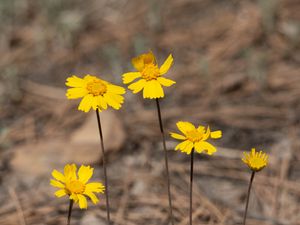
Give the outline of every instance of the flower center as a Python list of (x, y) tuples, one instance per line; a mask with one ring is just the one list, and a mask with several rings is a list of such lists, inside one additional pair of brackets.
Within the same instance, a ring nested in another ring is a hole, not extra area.
[(106, 93), (107, 89), (106, 83), (105, 85), (100, 79), (96, 79), (87, 83), (87, 87), (86, 87), (89, 93), (94, 95), (95, 96), (104, 95), (102, 94)]
[(196, 129), (189, 131), (186, 133), (187, 139), (191, 141), (191, 142), (195, 142), (200, 141), (203, 137), (204, 133), (200, 132)]
[(149, 64), (148, 66), (147, 64), (142, 72), (142, 77), (147, 81), (149, 81), (155, 79), (160, 76), (159, 71), (159, 70), (158, 66), (153, 64)]
[(262, 158), (255, 157), (255, 158), (250, 159), (250, 163), (252, 167), (262, 167), (266, 165), (265, 159), (264, 161)]
[(81, 194), (85, 191), (85, 185), (81, 182), (77, 180), (73, 180), (75, 181), (71, 181), (70, 183), (66, 184), (66, 188), (70, 193)]

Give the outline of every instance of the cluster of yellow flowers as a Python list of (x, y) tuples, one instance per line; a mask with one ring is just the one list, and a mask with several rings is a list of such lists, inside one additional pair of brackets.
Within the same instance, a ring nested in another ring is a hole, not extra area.
[[(77, 110), (89, 112), (91, 108), (100, 112), (109, 108), (109, 106), (116, 110), (120, 109), (124, 101), (125, 88), (112, 84), (93, 75), (85, 75), (82, 79), (74, 75), (66, 79), (66, 86), (70, 87), (67, 91), (66, 95), (68, 99), (75, 99), (82, 98)], [(158, 66), (156, 59), (151, 51), (132, 59), (132, 63), (136, 71), (122, 74), (123, 84), (129, 84), (128, 88), (134, 93), (143, 92), (143, 98), (152, 99), (156, 99), (163, 98), (165, 95), (163, 87), (169, 87), (176, 83), (176, 82), (163, 76), (169, 71), (173, 63), (173, 56), (170, 54), (162, 65)], [(79, 208), (87, 208), (87, 202), (86, 197), (89, 197), (95, 205), (99, 200), (94, 193), (104, 193), (105, 188), (100, 182), (88, 183), (93, 174), (93, 167), (81, 165), (76, 175), (77, 169), (74, 164), (67, 164), (64, 169), (64, 174), (55, 170), (51, 173), (55, 179), (51, 180), (51, 185), (60, 189), (55, 192), (55, 196), (60, 197), (68, 195), (70, 199), (79, 204)], [(190, 122), (179, 121), (176, 124), (181, 134), (170, 132), (171, 137), (181, 141), (174, 149), (190, 155), (195, 151), (198, 153), (214, 154), (217, 150), (215, 146), (208, 142), (209, 139), (218, 139), (222, 137), (222, 130), (211, 131), (209, 126), (201, 126), (196, 127)], [(268, 164), (268, 157), (263, 151), (258, 152), (253, 148), (249, 154), (245, 153), (245, 157), (241, 160), (254, 172), (258, 172)]]

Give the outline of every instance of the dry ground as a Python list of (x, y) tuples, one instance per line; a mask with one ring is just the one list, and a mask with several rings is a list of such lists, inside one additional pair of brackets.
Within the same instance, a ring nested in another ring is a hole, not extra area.
[[(50, 173), (54, 168), (62, 170), (64, 164), (70, 162), (91, 164), (96, 167), (95, 180), (102, 180), (101, 159), (95, 116), (93, 112), (85, 114), (76, 110), (78, 101), (66, 101), (64, 82), (68, 75), (91, 73), (121, 85), (121, 74), (132, 69), (129, 62), (133, 56), (151, 49), (157, 54), (160, 62), (171, 52), (175, 57), (174, 65), (168, 76), (177, 81), (176, 86), (166, 89), (166, 97), (162, 102), (164, 123), (167, 131), (176, 130), (175, 121), (186, 120), (196, 123), (209, 124), (212, 129), (221, 129), (224, 137), (214, 143), (219, 146), (217, 154), (213, 158), (198, 154), (195, 160), (194, 225), (236, 225), (241, 223), (250, 172), (241, 161), (242, 150), (249, 150), (252, 146), (270, 153), (270, 165), (256, 176), (250, 203), (248, 225), (300, 225), (300, 150), (300, 71), (299, 64), (300, 4), (298, 0), (255, 1), (219, 0), (155, 0), (147, 1), (109, 0), (105, 1), (91, 0), (44, 0), (40, 1), (24, 0), (1, 0), (0, 5), (0, 51), (1, 55), (0, 66), (0, 141), (0, 225), (26, 224), (30, 225), (53, 224), (65, 224), (68, 200), (53, 198), (54, 189), (49, 186)], [(125, 104), (119, 112), (108, 111), (102, 114), (105, 142), (109, 157), (108, 169), (112, 208), (112, 220), (119, 225), (157, 225), (168, 224), (166, 183), (164, 177), (164, 161), (154, 102), (128, 92)], [(173, 150), (176, 143), (168, 137), (172, 191), (176, 224), (183, 225), (188, 223), (188, 199), (189, 157)], [(82, 225), (105, 224), (105, 208), (103, 199), (99, 206), (92, 206), (86, 211), (75, 208), (72, 223)]]

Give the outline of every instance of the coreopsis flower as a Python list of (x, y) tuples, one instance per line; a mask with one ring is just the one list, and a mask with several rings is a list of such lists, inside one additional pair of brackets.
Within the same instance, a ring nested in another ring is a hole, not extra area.
[(263, 151), (256, 152), (256, 149), (254, 148), (252, 148), (250, 153), (248, 153), (244, 152), (244, 158), (242, 158), (242, 160), (253, 172), (257, 172), (263, 169), (268, 163), (268, 156), (267, 154), (262, 152)]
[(209, 127), (205, 128), (204, 126), (198, 126), (197, 128), (192, 124), (193, 123), (180, 121), (176, 123), (176, 124), (178, 128), (182, 133), (183, 134), (179, 134), (171, 132), (170, 135), (174, 138), (180, 140), (182, 140), (182, 142), (178, 144), (175, 148), (175, 150), (180, 150), (185, 153), (190, 154), (193, 148), (194, 148), (196, 152), (200, 153), (205, 152), (209, 155), (212, 155), (215, 151), (216, 153), (216, 147), (206, 141), (210, 138), (215, 139), (221, 138), (223, 133), (219, 130), (211, 132)]
[(110, 83), (106, 81), (91, 75), (87, 75), (83, 78), (80, 78), (74, 75), (67, 78), (66, 82), (66, 86), (71, 87), (67, 91), (66, 95), (68, 99), (73, 99), (82, 98), (80, 103), (78, 109), (87, 113), (92, 107), (94, 110), (98, 109), (99, 111), (106, 110), (110, 106), (117, 110), (121, 108), (121, 104), (124, 102), (124, 98), (122, 94), (126, 93), (124, 88)]
[(173, 58), (171, 54), (168, 57), (163, 64), (159, 67), (156, 61), (156, 58), (151, 51), (141, 55), (137, 57), (132, 59), (132, 63), (135, 68), (138, 72), (131, 72), (123, 74), (123, 83), (128, 84), (139, 78), (142, 78), (135, 82), (129, 85), (128, 88), (134, 92), (132, 93), (137, 93), (143, 90), (143, 98), (147, 98), (151, 99), (164, 97), (164, 91), (162, 87), (163, 86), (169, 87), (177, 82), (163, 77), (163, 75), (167, 73), (171, 66), (173, 62)]
[(105, 188), (102, 183), (98, 182), (87, 183), (92, 176), (94, 169), (89, 166), (85, 166), (83, 165), (79, 168), (78, 173), (78, 177), (76, 173), (77, 169), (76, 164), (67, 164), (64, 168), (64, 174), (56, 170), (53, 170), (52, 175), (55, 179), (51, 179), (50, 184), (55, 187), (60, 189), (55, 192), (55, 196), (59, 198), (68, 195), (70, 200), (71, 198), (76, 204), (78, 202), (80, 209), (87, 208), (87, 201), (86, 197), (89, 197), (94, 204), (100, 201), (97, 196), (93, 193), (104, 193)]

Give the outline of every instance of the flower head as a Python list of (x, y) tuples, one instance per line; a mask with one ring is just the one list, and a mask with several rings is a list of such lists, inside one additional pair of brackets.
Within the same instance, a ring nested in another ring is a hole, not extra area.
[(268, 156), (267, 154), (262, 152), (263, 151), (258, 152), (257, 153), (255, 148), (252, 148), (251, 152), (249, 153), (244, 152), (244, 158), (242, 158), (242, 160), (252, 171), (257, 172), (263, 169), (268, 163)]
[(66, 86), (71, 87), (67, 91), (66, 95), (68, 99), (73, 99), (82, 98), (80, 103), (78, 109), (87, 113), (92, 107), (95, 111), (97, 108), (99, 111), (106, 110), (110, 106), (117, 110), (121, 108), (121, 104), (124, 102), (124, 98), (122, 94), (126, 93), (124, 88), (110, 83), (101, 79), (100, 79), (95, 76), (87, 75), (83, 78), (80, 78), (74, 75), (72, 77), (68, 77), (66, 81)]
[(215, 151), (216, 153), (216, 147), (206, 141), (210, 138), (215, 139), (221, 138), (222, 137), (222, 133), (220, 130), (211, 132), (209, 127), (205, 128), (204, 126), (198, 126), (197, 128), (192, 124), (193, 123), (180, 121), (176, 123), (176, 124), (178, 128), (183, 134), (179, 134), (171, 132), (170, 135), (174, 138), (180, 140), (182, 140), (182, 142), (178, 144), (175, 148), (175, 150), (180, 150), (185, 153), (190, 154), (193, 148), (199, 153), (205, 152), (209, 155), (212, 155)]
[(94, 193), (104, 193), (105, 188), (103, 184), (98, 182), (87, 183), (92, 176), (94, 169), (89, 166), (85, 166), (83, 165), (79, 168), (78, 173), (78, 177), (76, 173), (77, 169), (75, 164), (67, 164), (64, 168), (64, 174), (56, 170), (53, 170), (52, 175), (55, 179), (52, 179), (50, 182), (51, 185), (57, 188), (61, 188), (55, 192), (55, 196), (59, 198), (69, 194), (69, 199), (72, 199), (75, 203), (79, 203), (79, 208), (87, 208), (87, 202), (86, 197), (89, 197), (94, 204), (100, 201)]
[(134, 81), (135, 79), (140, 78), (138, 81), (133, 83), (128, 86), (129, 89), (133, 91), (133, 93), (137, 93), (143, 90), (143, 98), (147, 98), (151, 99), (156, 98), (160, 98), (164, 97), (164, 92), (162, 86), (168, 87), (176, 83), (175, 81), (162, 77), (162, 75), (166, 74), (170, 68), (173, 62), (173, 58), (171, 54), (170, 54), (161, 67), (158, 67), (155, 57), (151, 51), (141, 55), (137, 57), (132, 59), (132, 63), (135, 68), (138, 72), (131, 72), (123, 74), (123, 83), (128, 84)]

